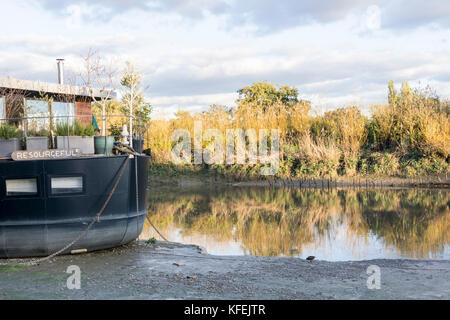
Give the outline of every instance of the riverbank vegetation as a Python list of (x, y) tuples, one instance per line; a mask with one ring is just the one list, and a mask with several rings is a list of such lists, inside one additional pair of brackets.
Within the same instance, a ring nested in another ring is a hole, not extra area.
[[(149, 142), (153, 157), (151, 173), (176, 174), (202, 169), (225, 175), (249, 179), (260, 179), (260, 164), (252, 164), (172, 165), (170, 154), (175, 143), (170, 138), (175, 129), (186, 129), (193, 135), (194, 121), (202, 121), (203, 132), (210, 128), (218, 129), (224, 136), (227, 129), (269, 129), (280, 129), (280, 164), (277, 177), (284, 178), (355, 176), (401, 176), (408, 177), (447, 173), (450, 168), (450, 102), (439, 98), (430, 88), (420, 89), (413, 89), (405, 82), (398, 91), (391, 80), (388, 86), (388, 104), (372, 106), (369, 116), (364, 115), (361, 108), (357, 106), (348, 106), (314, 116), (310, 102), (298, 98), (298, 91), (295, 87), (279, 86), (264, 82), (240, 89), (236, 108), (214, 105), (204, 112), (194, 113), (179, 111), (174, 119), (151, 121)], [(207, 143), (203, 142), (203, 148), (209, 147)]]

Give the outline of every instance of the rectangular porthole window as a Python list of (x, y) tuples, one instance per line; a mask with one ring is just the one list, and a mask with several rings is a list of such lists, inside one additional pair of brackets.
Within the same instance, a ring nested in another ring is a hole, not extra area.
[(9, 196), (23, 196), (36, 195), (38, 194), (37, 187), (37, 179), (35, 178), (32, 178), (28, 179), (6, 179), (6, 195)]
[[(3, 97), (0, 96), (0, 119), (5, 118), (7, 117), (3, 114), (5, 114), (4, 109)], [(0, 120), (0, 124), (4, 121)]]
[(75, 177), (52, 177), (51, 180), (51, 193), (54, 195), (70, 194), (75, 193), (79, 193), (83, 192), (83, 177), (79, 176)]

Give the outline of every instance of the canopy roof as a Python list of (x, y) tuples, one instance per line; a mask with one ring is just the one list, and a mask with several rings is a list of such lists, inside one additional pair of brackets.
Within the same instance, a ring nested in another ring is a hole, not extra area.
[(25, 80), (16, 79), (8, 77), (6, 78), (0, 78), (0, 89), (6, 89), (22, 91), (28, 92), (43, 93), (47, 93), (53, 95), (68, 95), (88, 98), (93, 99), (98, 99), (105, 98), (112, 99), (116, 98), (116, 93), (111, 90), (102, 91), (102, 90), (92, 88), (62, 84), (44, 82)]

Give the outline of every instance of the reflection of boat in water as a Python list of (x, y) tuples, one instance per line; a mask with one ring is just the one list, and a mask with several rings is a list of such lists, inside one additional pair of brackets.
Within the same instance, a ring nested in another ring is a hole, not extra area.
[[(71, 141), (77, 141), (75, 136), (70, 135), (54, 137), (53, 132), (50, 138), (44, 137), (44, 147), (30, 148), (32, 140), (27, 135), (30, 125), (40, 125), (52, 128), (61, 121), (67, 128), (78, 123), (90, 123), (92, 118), (91, 103), (96, 98), (92, 95), (104, 95), (98, 90), (73, 86), (0, 78), (0, 126), (7, 124), (23, 131), (28, 150), (20, 154), (21, 139), (0, 140), (0, 258), (6, 258), (50, 255), (63, 248), (85, 232), (88, 232), (64, 252), (75, 250), (88, 251), (109, 248), (125, 244), (137, 238), (142, 230), (145, 218), (146, 190), (149, 157), (143, 154), (125, 155), (111, 155), (110, 148), (107, 153), (106, 120), (102, 123), (105, 139), (102, 152), (94, 153), (94, 137), (89, 137), (88, 151), (81, 152)], [(29, 104), (34, 104), (45, 115), (21, 117)], [(40, 97), (43, 91), (51, 99), (44, 101)], [(54, 149), (48, 149), (49, 142)], [(90, 229), (87, 227), (95, 221)], [(74, 146), (77, 150), (73, 155)]]
[[(59, 250), (83, 232), (104, 204), (118, 176), (127, 156), (86, 157), (63, 159), (20, 161), (0, 160), (0, 174), (1, 178), (0, 197), (0, 257), (44, 256)], [(137, 163), (138, 189), (144, 191), (146, 187), (149, 156), (137, 156), (137, 162), (130, 158), (112, 198), (99, 219), (84, 237), (68, 250), (86, 249), (88, 251), (108, 248), (124, 244), (136, 239), (142, 230), (145, 218), (145, 192), (140, 192), (138, 202), (139, 212), (136, 211), (136, 196), (135, 163)]]

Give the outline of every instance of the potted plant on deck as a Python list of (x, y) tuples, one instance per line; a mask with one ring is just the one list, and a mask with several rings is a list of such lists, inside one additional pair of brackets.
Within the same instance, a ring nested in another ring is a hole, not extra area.
[(114, 144), (115, 140), (114, 136), (106, 136), (96, 135), (94, 138), (94, 144), (95, 154), (101, 154), (110, 155), (112, 151)]
[(93, 137), (95, 133), (94, 126), (91, 124), (85, 124), (78, 122), (73, 124), (69, 124), (66, 122), (59, 122), (56, 127), (56, 149), (68, 149), (79, 148), (83, 154), (94, 154), (94, 139)]
[(20, 130), (16, 126), (5, 123), (0, 124), (0, 158), (4, 158), (8, 157), (9, 158), (13, 152), (22, 149), (22, 140), (21, 138), (22, 134)]

